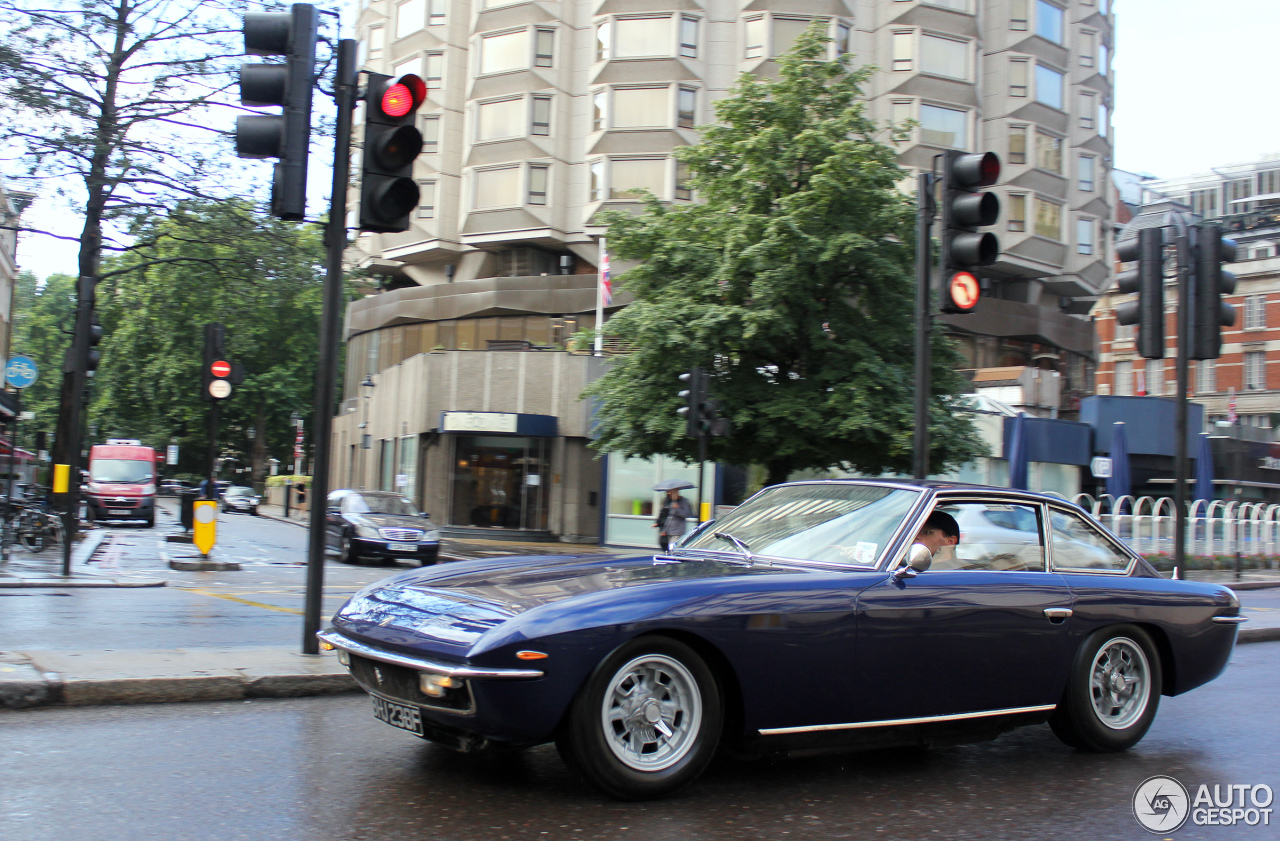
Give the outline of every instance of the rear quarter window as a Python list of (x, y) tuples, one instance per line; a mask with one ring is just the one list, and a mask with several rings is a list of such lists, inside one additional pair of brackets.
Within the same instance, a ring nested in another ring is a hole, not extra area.
[(1131, 566), (1132, 558), (1118, 548), (1094, 525), (1084, 516), (1073, 512), (1050, 510), (1052, 568), (1056, 570), (1101, 571), (1124, 572)]

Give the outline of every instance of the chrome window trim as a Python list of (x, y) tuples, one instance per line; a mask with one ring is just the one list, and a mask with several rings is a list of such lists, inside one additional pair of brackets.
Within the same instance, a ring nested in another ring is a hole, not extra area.
[[(1066, 574), (1086, 574), (1130, 576), (1135, 567), (1139, 557), (1133, 550), (1113, 536), (1111, 532), (1082, 508), (1062, 504), (1047, 503), (1050, 514), (1055, 510), (1065, 514), (1082, 515), (1086, 522), (1094, 527), (1112, 547), (1118, 549), (1121, 555), (1129, 557), (1129, 564), (1123, 569), (1112, 569), (1082, 568), (1062, 566), (1055, 566), (1052, 562), (1051, 531), (1050, 535), (1049, 546), (1050, 571)], [(1046, 517), (1046, 527), (1051, 530), (1052, 526)]]
[(321, 641), (366, 658), (427, 672), (465, 679), (507, 679), (524, 680), (543, 678), (545, 673), (539, 670), (488, 668), (461, 665), (384, 651), (346, 637), (333, 628), (317, 632), (317, 636)]
[(832, 731), (946, 722), (969, 719), (1050, 711), (1056, 709), (1057, 704), (1001, 709), (967, 713), (887, 720), (833, 724), (760, 729), (759, 735), (778, 735), (811, 732)]

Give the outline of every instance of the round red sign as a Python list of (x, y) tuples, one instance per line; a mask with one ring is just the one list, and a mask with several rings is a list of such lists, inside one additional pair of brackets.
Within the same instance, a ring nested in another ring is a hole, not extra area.
[(231, 363), (220, 360), (212, 363), (211, 367), (211, 371), (214, 376), (221, 378), (225, 378), (230, 375), (232, 368)]
[(976, 306), (980, 297), (980, 285), (978, 279), (972, 274), (968, 272), (957, 272), (950, 280), (950, 296), (955, 306), (963, 310), (969, 310)]

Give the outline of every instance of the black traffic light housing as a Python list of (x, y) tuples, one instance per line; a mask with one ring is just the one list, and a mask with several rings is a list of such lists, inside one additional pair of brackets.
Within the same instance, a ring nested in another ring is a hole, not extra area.
[(96, 310), (96, 278), (82, 275), (77, 281), (77, 304), (72, 340), (66, 352), (62, 369), (64, 373), (82, 372), (91, 377), (101, 361), (101, 352), (97, 349), (104, 336), (104, 330), (98, 321)]
[(677, 414), (686, 421), (686, 437), (698, 438), (701, 434), (701, 422), (702, 406), (705, 400), (705, 371), (700, 367), (696, 367), (679, 375), (679, 380), (686, 385), (685, 389), (678, 392), (678, 396), (684, 399), (687, 404), (677, 409)]
[(305, 219), (307, 168), (318, 21), (317, 8), (308, 4), (293, 4), (289, 13), (253, 13), (244, 15), (243, 30), (246, 54), (287, 57), (283, 63), (242, 64), (240, 70), (241, 102), (251, 106), (283, 106), (282, 115), (238, 116), (236, 128), (236, 152), (242, 158), (280, 158), (275, 167), (271, 195), (271, 214), (284, 220), (299, 221)]
[(1221, 353), (1221, 327), (1234, 325), (1237, 317), (1236, 308), (1222, 300), (1222, 296), (1232, 294), (1237, 286), (1234, 273), (1221, 267), (1224, 262), (1234, 262), (1237, 258), (1237, 247), (1234, 240), (1224, 237), (1220, 225), (1213, 223), (1203, 223), (1195, 227), (1195, 273), (1189, 358), (1201, 360), (1218, 358)]
[(1134, 267), (1118, 275), (1117, 282), (1120, 294), (1138, 293), (1138, 299), (1116, 306), (1116, 322), (1122, 325), (1138, 325), (1137, 348), (1141, 356), (1150, 359), (1159, 359), (1165, 356), (1163, 281), (1164, 234), (1162, 228), (1147, 228), (1139, 231), (1137, 237), (1122, 241), (1116, 247), (1117, 260), (1127, 263), (1136, 263)]
[(243, 382), (244, 374), (243, 367), (237, 363), (229, 361), (225, 349), (225, 326), (219, 323), (205, 324), (204, 347), (202, 361), (201, 399), (207, 402), (215, 402), (228, 398), (233, 391), (233, 387)]
[(950, 150), (943, 155), (941, 256), (942, 276), (939, 307), (942, 313), (971, 313), (980, 298), (980, 281), (972, 269), (993, 264), (999, 257), (999, 242), (995, 234), (977, 229), (996, 224), (1000, 211), (1000, 203), (996, 194), (981, 190), (997, 183), (1001, 168), (998, 156), (994, 152), (968, 153)]
[(416, 124), (418, 109), (426, 98), (427, 86), (420, 77), (409, 73), (395, 80), (385, 74), (367, 73), (367, 85), (364, 96), (364, 122), (359, 229), (363, 231), (390, 233), (407, 231), (420, 196), (420, 189), (413, 177), (414, 163), (423, 146), (423, 138)]

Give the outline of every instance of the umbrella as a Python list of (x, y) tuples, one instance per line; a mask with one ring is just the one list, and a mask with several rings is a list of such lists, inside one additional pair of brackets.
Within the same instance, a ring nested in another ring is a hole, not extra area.
[(696, 487), (695, 484), (687, 480), (670, 479), (660, 482), (653, 486), (653, 491), (660, 491), (689, 489)]
[(1208, 433), (1200, 433), (1196, 459), (1196, 472), (1193, 497), (1194, 500), (1204, 500), (1206, 504), (1212, 501), (1214, 497), (1213, 478), (1213, 464), (1210, 437)]
[(1126, 433), (1124, 422), (1114, 422), (1111, 441), (1111, 457), (1112, 463), (1111, 474), (1106, 481), (1106, 491), (1117, 502), (1124, 496), (1131, 495), (1131, 483)]
[(1009, 470), (1009, 487), (1015, 489), (1028, 490), (1028, 466), (1025, 423), (1026, 417), (1026, 412), (1020, 412), (1009, 422), (1010, 432), (1010, 439), (1006, 448), (1005, 456), (1008, 462)]

